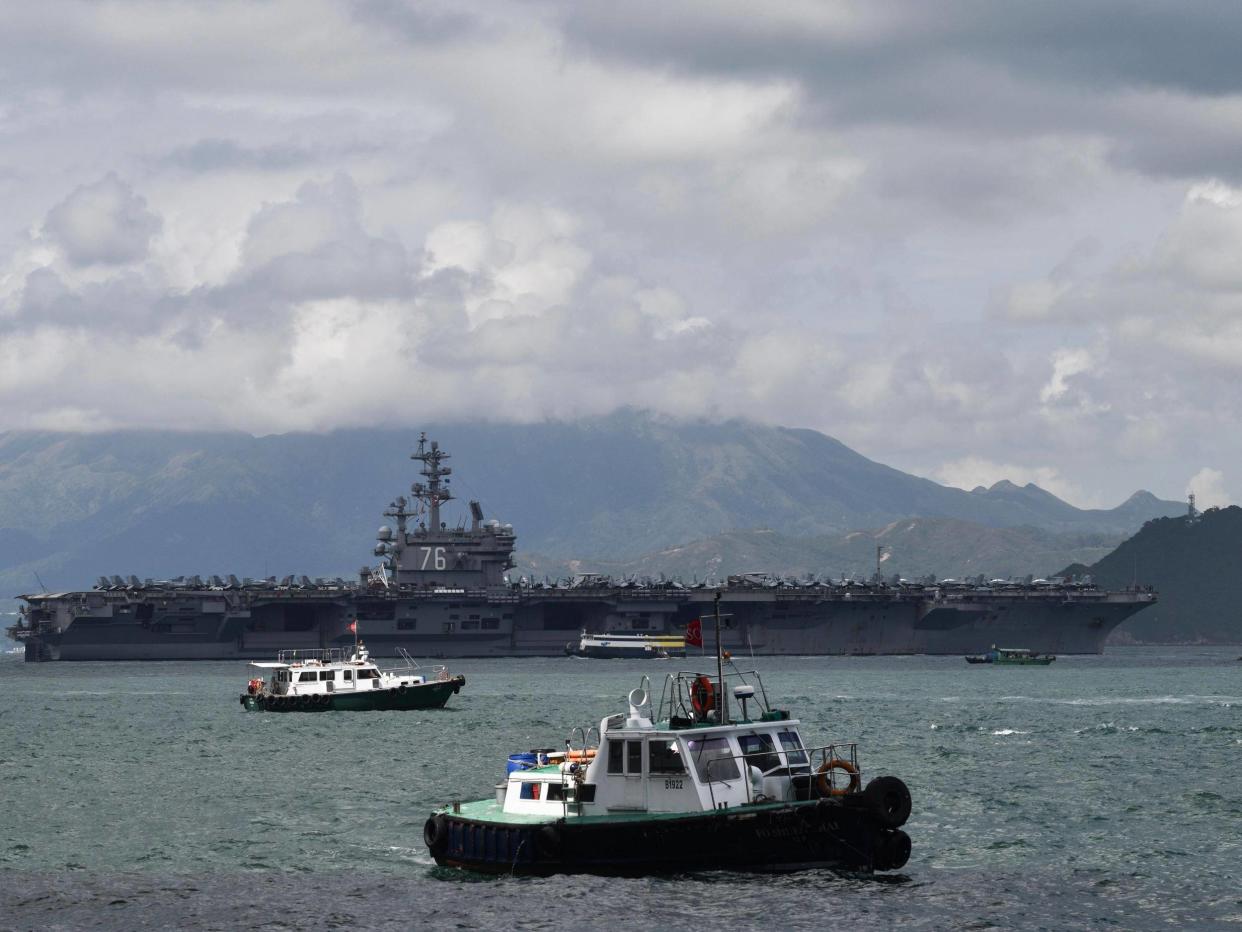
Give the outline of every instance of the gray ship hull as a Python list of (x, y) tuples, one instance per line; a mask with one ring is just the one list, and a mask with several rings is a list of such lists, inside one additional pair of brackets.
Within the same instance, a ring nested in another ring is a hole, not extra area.
[(396, 656), (399, 647), (423, 657), (558, 656), (582, 631), (680, 635), (691, 620), (710, 617), (717, 590), (726, 619), (722, 635), (726, 650), (763, 655), (966, 654), (1000, 643), (1056, 654), (1099, 654), (1107, 635), (1126, 618), (1155, 601), (1152, 593), (1019, 589), (1009, 593), (962, 591), (822, 587), (789, 591), (750, 589), (643, 591), (620, 588), (589, 590), (505, 589), (489, 592), (375, 594), (368, 591), (288, 594), (264, 592), (198, 593), (89, 592), (30, 597), (29, 625), (16, 633), (26, 644), (27, 660), (180, 660), (265, 659), (282, 649), (345, 646), (354, 640), (347, 627), (353, 619), (375, 656)]

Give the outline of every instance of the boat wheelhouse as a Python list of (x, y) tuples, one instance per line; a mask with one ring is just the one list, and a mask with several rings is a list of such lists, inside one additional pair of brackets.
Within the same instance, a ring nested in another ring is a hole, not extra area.
[(668, 676), (654, 710), (647, 681), (629, 693), (628, 711), (603, 718), (598, 727), (574, 728), (563, 752), (532, 754), (532, 767), (512, 769), (491, 799), (454, 803), (433, 813), (425, 824), (424, 839), (437, 863), (491, 872), (640, 874), (705, 869), (790, 870), (825, 867), (867, 872), (899, 869), (909, 859), (910, 839), (900, 828), (910, 814), (910, 794), (898, 777), (879, 776), (864, 787), (855, 743), (811, 746), (804, 741), (799, 721), (769, 703), (759, 675), (734, 668), (727, 675), (680, 672)]
[(433, 666), (430, 678), (422, 675), (416, 662), (404, 650), (400, 651), (406, 662), (406, 669), (382, 670), (372, 661), (364, 644), (360, 640), (350, 652), (342, 648), (333, 648), (279, 651), (276, 662), (254, 661), (250, 665), (270, 674), (270, 678), (255, 677), (249, 681), (247, 691), (240, 696), (241, 705), (249, 711), (320, 711), (413, 710), (443, 707), (466, 683), (463, 675), (451, 675), (446, 666)]
[(624, 634), (605, 633), (591, 634), (583, 630), (577, 643), (571, 642), (566, 645), (566, 653), (582, 657), (602, 659), (623, 659), (627, 658), (650, 659), (664, 659), (674, 656), (685, 656), (686, 637), (675, 635)]

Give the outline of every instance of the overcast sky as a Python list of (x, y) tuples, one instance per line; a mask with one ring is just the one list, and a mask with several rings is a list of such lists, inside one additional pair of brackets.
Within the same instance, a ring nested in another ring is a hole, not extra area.
[(409, 3), (398, 0), (38, 2), (0, 7), (0, 429), (235, 428), (257, 433), (470, 418), (533, 420), (605, 413), (621, 405), (820, 429), (876, 460), (957, 486), (1031, 480), (1081, 506), (1113, 506), (1139, 487), (1176, 499), (1193, 487), (1204, 505), (1242, 500), (1242, 5), (1230, 2), (835, 2)]

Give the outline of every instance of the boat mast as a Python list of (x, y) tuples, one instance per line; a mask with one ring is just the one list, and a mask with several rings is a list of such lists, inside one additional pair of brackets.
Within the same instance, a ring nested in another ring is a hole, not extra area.
[(717, 591), (714, 598), (714, 616), (717, 664), (718, 670), (718, 687), (717, 692), (721, 724), (727, 724), (727, 706), (724, 680), (723, 675), (723, 658), (721, 640), (720, 607), (721, 593)]

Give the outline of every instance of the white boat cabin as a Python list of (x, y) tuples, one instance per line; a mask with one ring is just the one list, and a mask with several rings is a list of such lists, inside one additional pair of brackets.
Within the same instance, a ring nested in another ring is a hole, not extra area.
[(640, 687), (629, 694), (629, 714), (615, 714), (600, 721), (598, 745), (588, 747), (588, 736), (577, 729), (583, 746), (576, 751), (567, 740), (567, 751), (543, 755), (546, 765), (511, 772), (496, 793), (505, 814), (561, 818), (632, 813), (683, 813), (807, 798), (818, 787), (821, 795), (837, 795), (857, 789), (859, 779), (854, 744), (808, 749), (800, 735), (799, 724), (787, 711), (768, 708), (758, 676), (752, 672), (727, 676), (741, 680), (731, 691), (743, 710), (738, 718), (729, 717), (729, 702), (716, 703), (720, 684), (705, 675), (682, 673), (669, 675), (659, 707), (664, 717), (654, 720), (648, 690)]
[[(428, 680), (418, 672), (418, 666), (404, 650), (399, 649), (408, 664), (405, 670), (382, 671), (372, 659), (361, 640), (352, 650), (337, 648), (279, 651), (277, 661), (254, 661), (249, 665), (271, 673), (266, 683), (262, 678), (251, 679), (249, 687), (251, 694), (262, 692), (277, 696), (300, 696), (390, 689), (420, 685)], [(435, 667), (432, 675), (439, 679), (448, 679), (447, 667)]]

